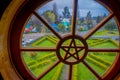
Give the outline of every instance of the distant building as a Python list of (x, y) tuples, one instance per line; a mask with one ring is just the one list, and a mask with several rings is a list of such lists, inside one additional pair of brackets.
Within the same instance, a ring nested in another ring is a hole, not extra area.
[(64, 18), (61, 23), (62, 23), (65, 27), (66, 32), (69, 28), (70, 23), (70, 19), (66, 18)]
[(58, 28), (58, 24), (54, 23), (50, 25), (52, 26), (52, 27), (55, 31), (59, 31)]
[(34, 32), (38, 32), (37, 31), (36, 27), (32, 26), (31, 24), (27, 24), (25, 28), (24, 33)]

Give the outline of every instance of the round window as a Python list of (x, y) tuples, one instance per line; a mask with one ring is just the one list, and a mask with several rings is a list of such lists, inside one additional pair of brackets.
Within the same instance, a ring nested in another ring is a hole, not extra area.
[(119, 69), (120, 65), (117, 61), (120, 61), (119, 48), (119, 29), (118, 22), (115, 18), (115, 16), (114, 11), (110, 10), (109, 6), (94, 0), (51, 0), (53, 1), (45, 0), (41, 1), (37, 0), (32, 0), (27, 2), (27, 3), (21, 10), (17, 16), (14, 22), (11, 30), (10, 39), (10, 44), (11, 56), (13, 63), (14, 63), (17, 70), (22, 77), (26, 80), (108, 80), (112, 79)]

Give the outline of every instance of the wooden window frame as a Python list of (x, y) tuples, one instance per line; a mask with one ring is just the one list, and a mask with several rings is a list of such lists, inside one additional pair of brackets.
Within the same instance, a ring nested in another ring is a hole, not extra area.
[[(54, 68), (56, 65), (60, 63), (60, 61), (57, 62), (52, 66), (44, 73), (40, 76), (38, 78), (34, 77), (30, 71), (23, 65), (25, 65), (22, 60), (21, 57), (21, 51), (55, 51), (56, 49), (51, 48), (47, 49), (41, 48), (22, 48), (20, 44), (22, 36), (21, 36), (23, 31), (23, 27), (28, 19), (30, 15), (34, 14), (37, 18), (51, 30), (61, 41), (63, 39), (57, 32), (53, 30), (49, 24), (41, 17), (35, 12), (35, 9), (39, 6), (41, 6), (50, 1), (51, 0), (28, 0), (30, 1), (25, 1), (25, 4), (21, 6), (17, 13), (16, 12), (15, 18), (14, 18), (9, 31), (8, 43), (8, 47), (10, 54), (11, 61), (14, 65), (13, 66), (23, 79), (28, 80), (37, 80), (41, 79), (44, 75)], [(97, 80), (109, 80), (113, 79), (120, 69), (120, 64), (117, 62), (120, 62), (120, 53), (119, 55), (120, 49), (89, 49), (86, 51), (93, 52), (118, 52), (116, 59), (112, 65), (112, 66), (102, 77), (96, 73), (96, 71), (91, 67), (83, 60), (81, 60), (82, 63), (87, 66), (90, 71), (99, 79)], [(95, 28), (94, 28), (86, 35), (82, 38), (85, 40), (87, 39), (93, 34), (102, 26), (109, 20), (114, 17), (114, 18), (116, 21), (119, 29), (120, 27), (120, 10), (117, 4), (114, 0), (108, 1), (110, 0), (97, 0), (102, 4), (110, 10), (110, 14), (103, 20), (98, 24), (97, 24)], [(76, 19), (77, 13), (77, 4), (78, 0), (74, 0), (73, 14), (72, 17), (72, 34), (71, 38), (74, 39), (75, 33)], [(72, 64), (69, 65), (70, 70), (69, 75), (69, 80), (71, 80), (72, 70)], [(120, 32), (120, 29), (119, 30)]]

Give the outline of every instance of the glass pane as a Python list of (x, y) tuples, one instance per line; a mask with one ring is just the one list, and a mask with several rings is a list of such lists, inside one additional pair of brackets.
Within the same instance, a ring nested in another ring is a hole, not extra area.
[(89, 53), (85, 60), (86, 60), (89, 65), (100, 75), (102, 76), (109, 68), (112, 64), (114, 61), (116, 57), (116, 53), (114, 52), (92, 52), (90, 53)]
[(97, 80), (97, 79), (87, 67), (81, 63), (80, 64), (74, 65), (73, 68), (72, 80)]
[(43, 6), (38, 9), (37, 10), (36, 12), (41, 16), (51, 25), (54, 30), (58, 32), (62, 35), (65, 35), (71, 32), (71, 20), (72, 16), (71, 18), (72, 14), (72, 6), (73, 0), (64, 0), (66, 1), (62, 0), (53, 0), (47, 3), (47, 4)]
[(42, 73), (56, 62), (58, 61), (57, 57), (55, 52), (44, 52), (30, 51), (32, 52), (28, 51), (24, 51), (26, 52), (22, 52), (22, 56), (26, 65), (27, 69), (28, 67), (29, 69), (33, 74), (33, 75), (37, 77), (42, 74)]
[(115, 19), (112, 19), (110, 20), (103, 26), (90, 37), (87, 41), (89, 47), (92, 48), (109, 48), (107, 49), (112, 48), (119, 48), (119, 31), (117, 26), (114, 20)]
[(41, 22), (36, 16), (32, 15), (31, 18), (30, 18), (25, 26), (25, 27), (22, 39), (22, 47), (56, 47), (57, 42), (59, 41), (58, 37), (57, 37), (43, 24)]
[(105, 7), (94, 0), (78, 0), (78, 6), (77, 15), (76, 30), (76, 34), (82, 36), (83, 36), (89, 32), (89, 30), (90, 30), (105, 18), (109, 13), (109, 12)]

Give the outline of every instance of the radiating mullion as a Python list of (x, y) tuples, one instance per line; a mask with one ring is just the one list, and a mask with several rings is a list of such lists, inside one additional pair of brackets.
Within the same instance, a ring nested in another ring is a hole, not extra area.
[(42, 78), (47, 74), (55, 67), (62, 61), (58, 61), (50, 67), (41, 75), (37, 78), (37, 80), (41, 80), (41, 78)]
[[(69, 54), (67, 54), (68, 53), (71, 54), (69, 52), (70, 48), (72, 45), (72, 43), (73, 39), (72, 39), (69, 44), (68, 49), (66, 52), (67, 52), (66, 55), (65, 55), (64, 59), (68, 57), (66, 56)], [(67, 46), (66, 45), (66, 47), (67, 47)], [(61, 46), (61, 48), (62, 48), (62, 47)]]
[(60, 39), (62, 39), (62, 37), (50, 26), (52, 25), (48, 25), (50, 24), (44, 19), (40, 16), (39, 15), (38, 13), (34, 12), (33, 13), (45, 26), (50, 29), (53, 33), (54, 34)]
[(120, 52), (120, 49), (88, 49), (88, 52)]
[(104, 19), (99, 23), (91, 30), (84, 36), (85, 41), (86, 40), (91, 36), (98, 30), (107, 22), (115, 15), (112, 13), (110, 14)]
[(19, 50), (23, 51), (56, 51), (56, 49), (54, 48), (23, 48)]
[(72, 75), (73, 65), (70, 64), (69, 67), (69, 73), (68, 80), (72, 80)]
[(76, 28), (76, 23), (77, 13), (78, 1), (79, 0), (74, 0), (73, 10), (72, 19), (72, 35), (75, 35), (76, 30), (75, 32)]
[(83, 60), (84, 61), (82, 61), (85, 66), (96, 76), (99, 80), (101, 80), (101, 78), (98, 73), (94, 70)]

